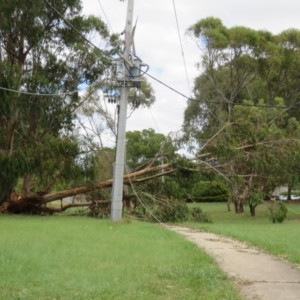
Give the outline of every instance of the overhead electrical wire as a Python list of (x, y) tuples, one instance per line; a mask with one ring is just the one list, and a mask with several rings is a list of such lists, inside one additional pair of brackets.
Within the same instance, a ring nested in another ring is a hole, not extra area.
[(102, 50), (94, 44), (88, 39), (78, 30), (67, 20), (64, 17), (59, 11), (48, 2), (48, 0), (44, 0), (52, 10), (56, 12), (63, 21), (72, 29), (79, 35), (88, 43), (96, 49), (101, 53), (113, 61), (117, 60), (118, 59), (114, 58), (108, 54), (104, 51)]
[[(144, 74), (161, 84), (178, 94), (187, 99), (191, 101), (201, 102), (208, 103), (213, 103), (220, 104), (225, 102), (217, 101), (202, 100), (194, 99), (193, 98), (187, 96), (158, 79), (148, 73)], [(84, 36), (69, 22), (47, 1), (49, 0), (44, 0), (62, 19), (68, 25), (75, 31), (83, 38), (94, 47), (99, 50), (99, 51), (113, 60), (117, 60), (106, 53), (95, 45)], [(288, 109), (288, 107), (284, 106), (265, 105), (249, 104), (236, 103), (232, 103), (232, 105), (236, 105), (252, 107), (259, 107), (270, 108), (268, 107), (275, 108)], [(176, 4), (173, 1), (174, 5)]]
[[(69, 26), (78, 34), (83, 38), (91, 45), (97, 49), (102, 53), (107, 56), (113, 60), (118, 60), (114, 58), (113, 58), (99, 48), (90, 41), (84, 36), (69, 22), (47, 1), (49, 0), (44, 0), (62, 19), (65, 23)], [(187, 96), (178, 91), (166, 84), (161, 81), (153, 76), (146, 72), (145, 75), (155, 80), (161, 84), (179, 94), (185, 98), (190, 100), (194, 100), (190, 98), (192, 97), (187, 97)]]
[[(153, 76), (148, 73), (147, 71), (145, 72), (140, 69), (138, 70), (142, 71), (146, 75), (159, 83), (164, 86), (188, 100), (198, 102), (204, 103), (223, 104), (227, 102), (218, 101), (204, 100), (195, 99), (191, 97), (189, 97), (177, 90), (173, 88), (169, 85), (165, 83)], [(66, 24), (78, 34), (87, 42), (92, 46), (101, 52), (101, 53), (109, 58), (114, 61), (117, 61), (117, 59), (111, 56), (102, 50), (90, 41), (83, 35), (68, 21), (61, 15), (59, 11), (48, 2), (48, 0), (44, 0), (60, 17)], [(289, 107), (285, 106), (265, 105), (255, 104), (235, 103), (231, 103), (232, 105), (236, 105), (250, 107), (274, 108), (286, 109), (294, 108), (298, 106), (299, 107), (298, 105), (294, 105)], [(45, 96), (57, 96), (71, 94), (79, 91), (76, 91), (78, 90), (67, 93), (55, 94), (42, 94), (26, 92), (9, 89), (2, 87), (0, 87), (0, 89), (18, 93), (34, 95)]]
[[(116, 59), (112, 57), (94, 44), (83, 35), (68, 21), (63, 17), (59, 11), (48, 2), (48, 0), (44, 0), (51, 9), (55, 11), (66, 24), (78, 34), (87, 42), (92, 46), (110, 59), (112, 60), (116, 60)], [(0, 87), (0, 90), (3, 90), (16, 93), (29, 95), (38, 96), (61, 96), (70, 95), (79, 92), (78, 90), (70, 91), (72, 92), (58, 93), (48, 93), (50, 94), (44, 93), (37, 93), (29, 92), (18, 90), (10, 89), (2, 87)], [(100, 5), (101, 5), (100, 1), (98, 0)]]
[(156, 78), (148, 73), (146, 73), (146, 75), (159, 83), (164, 86), (183, 97), (190, 101), (205, 103), (220, 104), (232, 104), (233, 106), (240, 105), (238, 106), (253, 107), (272, 108), (289, 109), (293, 108), (300, 107), (300, 103), (296, 105), (293, 105), (289, 107), (285, 106), (268, 105), (256, 104), (234, 103), (230, 103), (222, 101), (206, 100), (202, 100), (196, 99), (189, 97), (184, 94), (173, 88), (167, 84)]
[(159, 133), (160, 133), (160, 131), (156, 121), (149, 107), (148, 108), (148, 109), (152, 118), (153, 121)]
[(98, 0), (98, 2), (106, 19), (107, 22), (110, 28), (112, 33), (114, 32), (108, 18), (102, 5), (100, 1), (101, 0)]
[(79, 89), (68, 92), (56, 93), (43, 93), (29, 92), (20, 90), (16, 90), (2, 87), (0, 87), (0, 90), (4, 90), (10, 92), (21, 94), (36, 96), (44, 96), (48, 97), (61, 96), (72, 95), (72, 94), (84, 92), (89, 88), (93, 86), (93, 84), (89, 85), (88, 85), (82, 89), (78, 90)]
[(16, 93), (29, 95), (40, 96), (61, 96), (70, 95), (81, 91), (75, 90), (70, 92), (58, 93), (48, 93), (50, 94), (44, 93), (38, 93), (28, 92), (20, 90), (8, 89), (9, 88), (0, 87), (0, 90), (3, 90)]
[(180, 44), (183, 60), (186, 76), (188, 88), (189, 88), (190, 95), (192, 98), (191, 90), (190, 86), (188, 73), (187, 70), (186, 62), (183, 48), (182, 41), (180, 33), (178, 18), (177, 13), (175, 2), (175, 0), (172, 0), (174, 9), (175, 16), (177, 27), (178, 34), (179, 38)]
[(167, 227), (167, 225), (160, 221), (157, 216), (154, 215), (154, 214), (143, 202), (136, 191), (133, 184), (131, 180), (130, 174), (127, 166), (125, 166), (125, 168), (130, 184), (131, 187), (133, 191), (135, 196), (136, 196), (138, 200), (149, 214), (161, 225)]

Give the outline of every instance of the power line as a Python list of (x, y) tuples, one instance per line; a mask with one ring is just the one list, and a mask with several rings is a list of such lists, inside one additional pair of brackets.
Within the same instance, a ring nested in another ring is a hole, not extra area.
[(193, 99), (192, 98), (185, 95), (177, 90), (173, 88), (167, 84), (156, 78), (148, 73), (144, 74), (156, 81), (162, 85), (163, 85), (176, 93), (189, 100), (195, 100)]
[[(68, 21), (63, 17), (59, 11), (48, 2), (48, 0), (44, 0), (51, 8), (51, 9), (55, 11), (65, 23), (79, 35), (87, 42), (92, 46), (99, 51), (104, 55), (110, 59), (112, 60), (116, 60), (116, 59), (112, 57), (94, 44), (89, 40), (82, 34)], [(52, 93), (46, 94), (29, 92), (18, 90), (10, 89), (2, 87), (0, 87), (0, 90), (5, 90), (11, 92), (22, 94), (38, 96), (61, 96), (70, 95), (75, 93), (79, 91), (78, 90), (70, 91), (72, 92), (60, 93)], [(100, 0), (98, 0), (100, 5), (101, 5)], [(104, 14), (106, 13), (103, 10)]]
[(53, 11), (54, 10), (65, 23), (79, 35), (88, 43), (96, 49), (101, 53), (110, 59), (114, 61), (116, 60), (116, 59), (112, 57), (104, 51), (102, 50), (94, 44), (89, 40), (67, 20), (64, 17), (59, 11), (48, 2), (48, 0), (44, 0), (50, 7)]
[(271, 108), (285, 109), (287, 110), (293, 108), (295, 108), (299, 105), (292, 105), (288, 107), (289, 106), (280, 106), (272, 105), (254, 104), (236, 103), (231, 103), (219, 101), (204, 100), (190, 99), (192, 101), (207, 103), (220, 104), (230, 104), (234, 106), (238, 106), (251, 107)]
[(182, 41), (179, 28), (179, 24), (177, 14), (175, 3), (175, 0), (172, 0), (173, 4), (175, 16), (177, 27), (178, 34), (181, 48), (182, 55), (185, 69), (186, 77), (189, 90), (190, 94), (191, 97), (191, 89), (190, 87), (188, 74), (187, 69), (186, 62), (183, 49)]
[[(187, 96), (184, 94), (173, 88), (167, 84), (156, 78), (148, 73), (146, 73), (146, 75), (159, 83), (164, 86), (183, 97), (190, 101), (205, 103), (220, 104), (225, 104), (227, 103), (223, 101), (203, 100), (195, 99)], [(236, 105), (238, 105), (248, 107), (257, 107), (268, 108), (272, 108), (289, 109), (299, 107), (299, 105), (293, 105), (289, 107), (285, 106), (266, 105), (258, 104), (254, 104), (236, 103), (229, 103), (235, 106)]]
[(72, 92), (61, 93), (57, 93), (53, 94), (49, 93), (50, 94), (44, 93), (46, 94), (38, 93), (28, 92), (19, 90), (15, 90), (2, 87), (0, 87), (0, 90), (3, 90), (15, 93), (30, 95), (39, 96), (61, 96), (70, 95), (79, 92), (78, 90), (70, 91)]
[[(60, 17), (66, 24), (78, 34), (87, 42), (92, 46), (97, 49), (103, 54), (112, 60), (116, 61), (117, 59), (114, 58), (109, 55), (99, 48), (89, 40), (76, 29), (70, 22), (65, 19), (59, 11), (48, 2), (48, 0), (44, 0)], [(189, 99), (188, 97), (179, 92), (167, 85), (162, 82), (154, 77), (147, 73), (144, 73), (148, 76), (160, 83), (164, 85), (175, 92), (178, 93), (184, 97)], [(138, 70), (142, 71), (141, 69)]]
[[(118, 60), (117, 59), (112, 57), (99, 48), (78, 31), (73, 25), (62, 16), (60, 12), (55, 9), (48, 1), (49, 0), (44, 0), (60, 17), (65, 23), (69, 26), (86, 41), (91, 45), (98, 50), (103, 54), (109, 58), (114, 61)], [(156, 78), (148, 73), (144, 74), (161, 84), (168, 88), (174, 92), (191, 101), (201, 102), (206, 103), (208, 103), (221, 104), (225, 102), (218, 101), (202, 100), (194, 99), (185, 95), (167, 84)], [(273, 108), (288, 109), (296, 107), (294, 106), (289, 107), (283, 106), (265, 105), (253, 104), (233, 103), (231, 104), (233, 105), (237, 105), (251, 107)], [(19, 93), (21, 91), (14, 91)], [(0, 89), (5, 89), (3, 88), (0, 87)], [(142, 71), (141, 68), (140, 71)]]
[(91, 84), (80, 90), (74, 90), (69, 92), (55, 93), (43, 93), (29, 92), (20, 90), (16, 90), (2, 87), (0, 87), (0, 90), (3, 90), (15, 93), (23, 94), (27, 95), (38, 96), (47, 96), (45, 97), (52, 96), (62, 96), (71, 95), (76, 93), (85, 92), (88, 88), (93, 87), (94, 84)]
[(113, 32), (113, 30), (108, 18), (102, 5), (100, 1), (101, 0), (98, 0), (98, 2), (106, 19), (107, 22), (112, 32)]
[(148, 108), (148, 109), (152, 118), (153, 121), (159, 133), (160, 133), (160, 131), (158, 127), (157, 122), (156, 122), (152, 113), (149, 107)]
[(160, 224), (166, 227), (168, 226), (166, 225), (159, 220), (148, 208), (142, 201), (135, 189), (131, 180), (129, 171), (127, 166), (125, 165), (126, 172), (130, 183), (130, 185), (135, 195), (139, 201), (149, 214)]
[[(200, 100), (191, 98), (187, 96), (168, 85), (153, 76), (148, 73), (146, 73), (146, 75), (161, 84), (183, 97), (191, 101), (204, 103), (219, 104), (226, 104), (226, 102), (219, 101), (205, 100)], [(64, 93), (48, 94), (35, 93), (10, 89), (2, 87), (0, 87), (0, 90), (5, 90), (11, 92), (30, 95), (39, 96), (61, 96), (73, 94), (80, 91), (76, 90), (69, 92)], [(286, 110), (299, 107), (299, 104), (290, 106), (291, 107), (283, 106), (268, 105), (256, 104), (234, 103), (231, 103), (232, 105), (236, 105), (248, 107), (252, 107), (271, 108), (286, 109)], [(89, 86), (84, 89), (86, 90)]]

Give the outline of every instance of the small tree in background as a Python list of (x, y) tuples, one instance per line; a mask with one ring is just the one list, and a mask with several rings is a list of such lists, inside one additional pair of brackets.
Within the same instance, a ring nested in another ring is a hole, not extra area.
[(225, 184), (223, 182), (217, 181), (201, 181), (194, 185), (194, 186), (192, 190), (192, 196), (194, 201), (197, 202), (227, 202), (228, 200), (229, 195), (229, 191)]
[(275, 201), (269, 205), (268, 210), (269, 217), (271, 222), (276, 223), (276, 222), (281, 223), (286, 219), (287, 213), (287, 209), (285, 205), (281, 202), (279, 201)]

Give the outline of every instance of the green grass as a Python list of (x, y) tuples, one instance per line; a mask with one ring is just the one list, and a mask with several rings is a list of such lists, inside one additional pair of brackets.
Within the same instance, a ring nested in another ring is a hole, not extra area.
[(262, 205), (257, 207), (256, 217), (251, 217), (247, 206), (244, 214), (235, 214), (233, 204), (231, 208), (234, 211), (228, 212), (227, 210), (226, 203), (203, 203), (201, 204), (191, 204), (190, 207), (201, 207), (205, 213), (206, 211), (212, 216), (213, 222), (212, 224), (206, 224), (187, 222), (184, 224), (186, 225), (198, 228), (232, 237), (242, 241), (246, 241), (267, 251), (276, 255), (278, 255), (296, 264), (300, 264), (300, 204), (288, 204), (288, 217), (282, 224), (275, 224), (271, 223), (266, 214), (266, 206)]
[(136, 222), (115, 224), (111, 222), (84, 217), (71, 217), (63, 216), (41, 217), (12, 216), (0, 215), (0, 299), (114, 299), (217, 299), (240, 299), (227, 277), (220, 271), (212, 259), (195, 245), (187, 241), (179, 235), (153, 224)]

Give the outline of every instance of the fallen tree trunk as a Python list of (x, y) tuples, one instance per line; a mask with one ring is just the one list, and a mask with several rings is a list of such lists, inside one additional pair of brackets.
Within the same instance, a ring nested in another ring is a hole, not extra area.
[(97, 206), (110, 204), (111, 200), (103, 200), (93, 201), (81, 203), (76, 203), (68, 204), (64, 206), (60, 207), (50, 207), (45, 205), (45, 200), (40, 196), (34, 195), (32, 196), (26, 197), (19, 199), (15, 201), (9, 201), (4, 203), (0, 208), (0, 213), (17, 214), (39, 214), (43, 213), (48, 214), (63, 212), (68, 209), (76, 207), (89, 207), (97, 205)]
[[(113, 180), (111, 179), (92, 185), (79, 187), (65, 190), (54, 193), (43, 195), (44, 194), (30, 195), (14, 201), (11, 200), (4, 203), (0, 208), (0, 213), (23, 214), (50, 214), (62, 212), (73, 207), (89, 207), (93, 212), (93, 210), (97, 212), (107, 211), (108, 204), (112, 201), (110, 200), (102, 200), (80, 203), (73, 203), (60, 207), (50, 207), (45, 205), (48, 203), (57, 200), (61, 200), (64, 198), (80, 194), (84, 194), (99, 189), (108, 188), (112, 186)], [(125, 185), (130, 185), (136, 183), (140, 183), (173, 173), (175, 171), (170, 163), (153, 167), (148, 167), (142, 170), (134, 171), (123, 176), (123, 181)], [(165, 171), (152, 175), (150, 173), (156, 172), (163, 170)], [(147, 174), (151, 176), (138, 178), (139, 176), (143, 176)], [(106, 206), (102, 205), (106, 204)]]
[[(108, 188), (112, 186), (113, 180), (114, 179), (110, 179), (93, 185), (79, 187), (65, 190), (58, 192), (44, 195), (43, 197), (46, 203), (72, 196), (80, 194), (84, 194), (92, 191), (97, 189)], [(145, 169), (124, 175), (123, 180), (124, 184), (139, 183), (152, 179), (167, 175), (171, 173), (175, 172), (175, 169), (171, 169), (166, 171), (162, 173), (156, 174), (152, 176), (144, 178), (136, 178), (140, 176), (157, 171), (170, 168), (173, 165), (169, 164), (165, 164), (163, 165), (157, 166)]]

